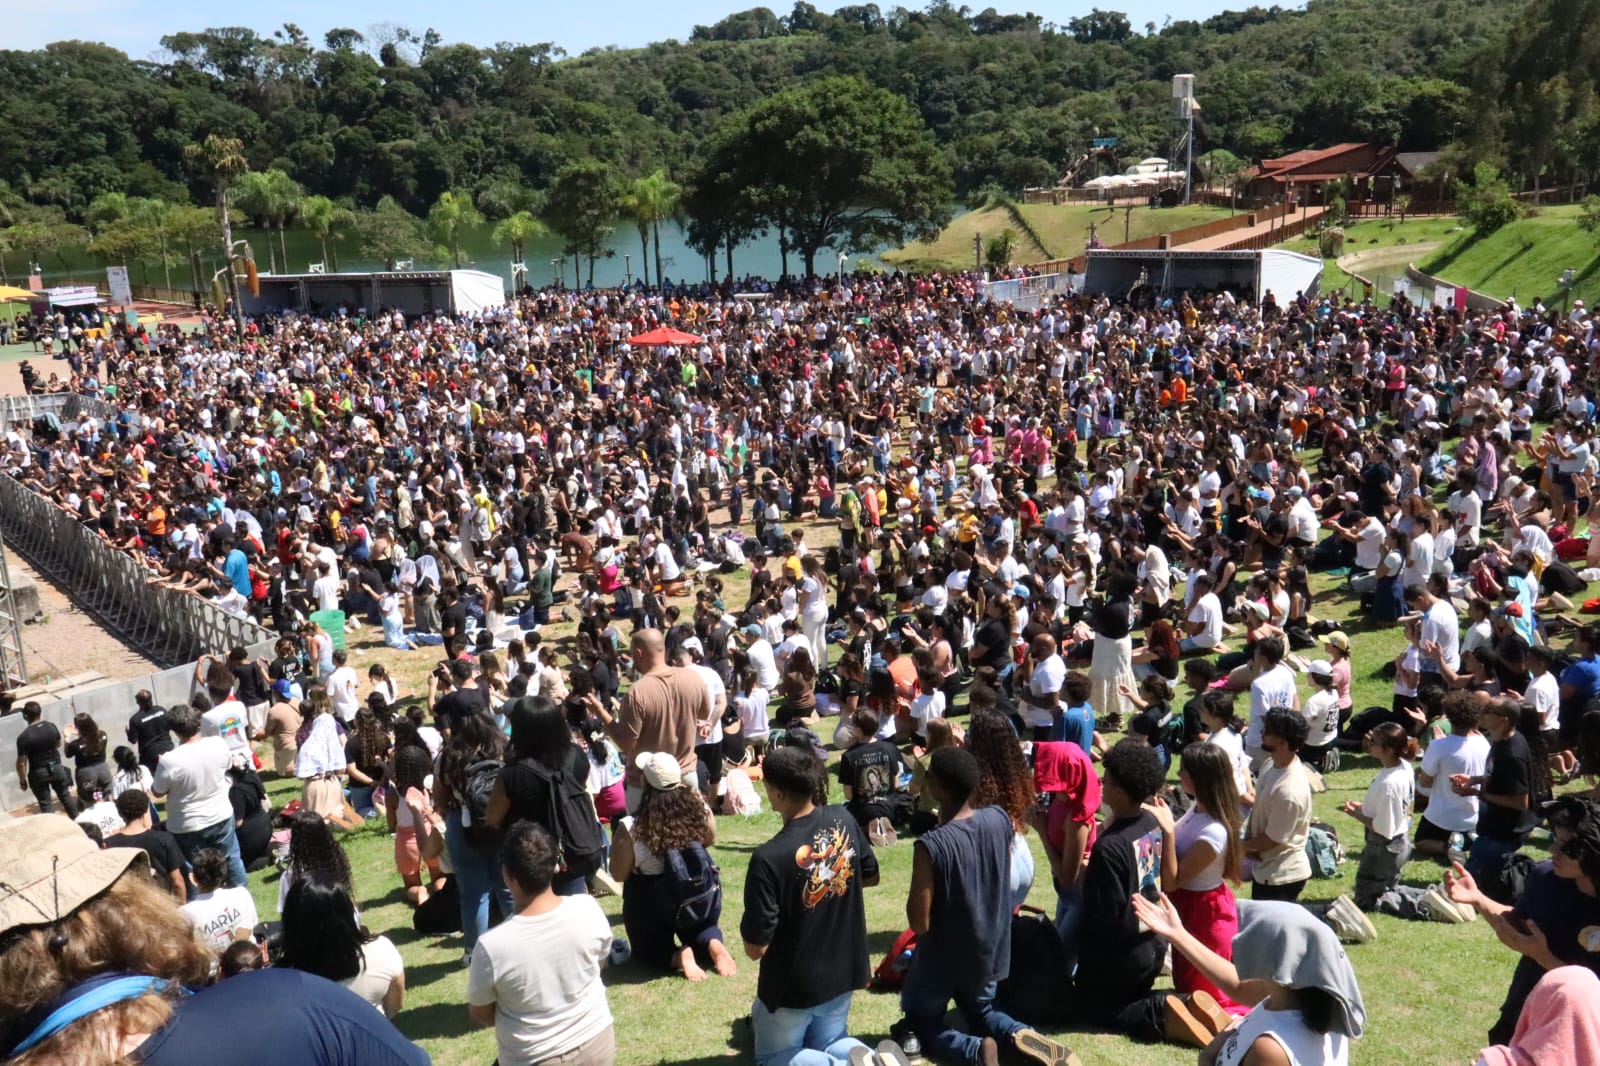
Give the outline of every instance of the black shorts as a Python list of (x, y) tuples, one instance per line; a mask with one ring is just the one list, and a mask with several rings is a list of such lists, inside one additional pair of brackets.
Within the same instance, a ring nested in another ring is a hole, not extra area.
[[(1437, 841), (1443, 843), (1448, 843), (1451, 832), (1422, 817), (1417, 820), (1417, 827), (1414, 834), (1414, 843), (1419, 844), (1428, 841)], [(1442, 782), (1444, 787), (1449, 787), (1449, 781)], [(1436, 787), (1440, 783), (1436, 781)]]

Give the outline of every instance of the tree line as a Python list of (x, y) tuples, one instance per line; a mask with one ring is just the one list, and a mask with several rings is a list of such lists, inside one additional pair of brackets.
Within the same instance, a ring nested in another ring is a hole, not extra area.
[[(1171, 153), (1177, 133), (1167, 82), (1174, 73), (1195, 72), (1202, 106), (1198, 147), (1249, 161), (1303, 147), (1371, 138), (1417, 151), (1454, 145), (1505, 159), (1539, 136), (1535, 161), (1557, 163), (1586, 151), (1583, 137), (1482, 106), (1495, 91), (1520, 100), (1533, 90), (1507, 80), (1512, 61), (1550, 71), (1567, 58), (1553, 47), (1529, 52), (1526, 17), (1517, 7), (1455, 0), (1313, 0), (1302, 10), (1260, 8), (1137, 28), (1119, 12), (1093, 10), (1057, 26), (1034, 15), (971, 10), (938, 0), (919, 10), (864, 4), (825, 13), (802, 0), (784, 17), (759, 7), (692, 30), (686, 40), (568, 55), (551, 43), (468, 46), (397, 26), (333, 29), (317, 43), (291, 23), (269, 33), (232, 26), (166, 36), (160, 59), (138, 62), (105, 45), (66, 41), (33, 51), (0, 51), (0, 249), (40, 262), (61, 248), (87, 243), (101, 259), (171, 264), (199, 245), (216, 246), (216, 184), (186, 149), (215, 136), (238, 144), (243, 169), (228, 179), (222, 218), (245, 217), (277, 233), (298, 225), (319, 238), (329, 270), (348, 247), (389, 263), (415, 257), (458, 260), (460, 233), (489, 221), (513, 250), (551, 230), (590, 267), (616, 230), (638, 229), (648, 271), (661, 224), (678, 219), (705, 256), (767, 231), (809, 271), (817, 249), (832, 241), (895, 240), (939, 227), (957, 198), (1048, 183), (1096, 137), (1115, 137), (1123, 160)], [(1563, 97), (1549, 75), (1536, 89), (1587, 131), (1594, 93), (1576, 85)], [(1532, 0), (1548, 19), (1600, 0)]]

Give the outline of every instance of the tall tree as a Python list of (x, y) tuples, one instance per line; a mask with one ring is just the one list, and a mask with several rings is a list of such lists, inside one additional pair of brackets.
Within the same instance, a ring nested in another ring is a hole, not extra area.
[(565, 239), (563, 254), (588, 258), (587, 283), (592, 286), (596, 258), (609, 254), (606, 243), (614, 231), (612, 223), (618, 213), (621, 189), (611, 167), (594, 159), (567, 165), (557, 175), (547, 198), (545, 218), (550, 227)]
[(13, 210), (13, 224), (6, 230), (9, 246), (26, 251), (31, 263), (42, 265), (47, 253), (56, 253), (64, 269), (67, 264), (63, 253), (65, 249), (83, 244), (88, 240), (88, 232), (82, 227), (67, 221), (63, 209), (54, 205), (41, 206), (28, 206)]
[(526, 243), (548, 236), (549, 228), (529, 211), (520, 211), (498, 222), (492, 233), (492, 240), (497, 244), (509, 244), (512, 250), (514, 274), (519, 271), (525, 276), (524, 254)]
[(672, 180), (663, 167), (630, 183), (620, 201), (621, 210), (637, 227), (640, 237), (646, 287), (650, 284), (648, 239), (653, 237), (656, 285), (662, 284), (663, 273), (660, 246), (660, 227), (663, 222), (676, 217), (682, 205), (683, 188)]
[(299, 219), (312, 234), (318, 238), (321, 248), (324, 270), (331, 263), (333, 270), (337, 271), (338, 267), (336, 246), (330, 260), (330, 242), (338, 243), (355, 227), (355, 214), (326, 196), (317, 195), (308, 197), (300, 204)]
[(361, 245), (367, 254), (383, 262), (385, 269), (394, 270), (399, 260), (424, 255), (430, 250), (423, 233), (421, 221), (401, 206), (393, 197), (384, 196), (372, 210), (360, 213), (356, 220), (356, 229)]
[(904, 99), (855, 77), (824, 79), (778, 93), (726, 119), (713, 136), (696, 180), (733, 191), (766, 226), (782, 226), (793, 247), (802, 254), (807, 276), (813, 275), (817, 251), (827, 244), (845, 248), (897, 241), (936, 230), (949, 220), (954, 192), (949, 164), (920, 117)]
[(273, 168), (266, 171), (243, 173), (234, 184), (233, 198), (238, 207), (246, 213), (265, 221), (268, 226), (278, 230), (284, 272), (289, 273), (289, 259), (286, 246), (285, 232), (288, 220), (298, 209), (305, 195), (304, 189), (283, 170)]
[(466, 232), (483, 224), (485, 219), (474, 204), (470, 193), (464, 190), (445, 190), (429, 211), (427, 223), (429, 234), (440, 247), (438, 254), (442, 259), (446, 253), (455, 267), (461, 267), (460, 241)]
[(229, 190), (232, 182), (249, 169), (241, 139), (224, 137), (212, 132), (201, 141), (186, 144), (183, 153), (186, 165), (196, 177), (207, 182), (212, 189), (217, 222), (222, 240), (222, 260), (224, 264), (227, 290), (233, 302), (235, 323), (238, 333), (243, 334), (243, 316), (233, 264), (234, 245), (229, 207)]

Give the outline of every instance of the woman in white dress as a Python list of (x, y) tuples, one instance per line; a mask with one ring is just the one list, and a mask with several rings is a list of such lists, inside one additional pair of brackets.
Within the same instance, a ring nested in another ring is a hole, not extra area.
[(1090, 622), (1095, 632), (1090, 670), (1090, 703), (1096, 713), (1100, 729), (1114, 731), (1121, 729), (1125, 719), (1132, 711), (1131, 701), (1120, 691), (1124, 686), (1131, 691), (1137, 685), (1132, 665), (1131, 633), (1133, 616), (1132, 596), (1138, 583), (1133, 574), (1124, 572), (1113, 576), (1109, 581), (1107, 602), (1091, 613)]

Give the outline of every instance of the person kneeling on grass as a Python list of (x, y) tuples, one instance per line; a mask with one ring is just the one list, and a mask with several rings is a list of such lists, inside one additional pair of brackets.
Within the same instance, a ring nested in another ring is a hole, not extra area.
[(720, 874), (707, 852), (716, 840), (716, 820), (697, 789), (685, 782), (678, 758), (667, 753), (638, 753), (634, 764), (641, 770), (645, 786), (636, 816), (623, 818), (617, 827), (611, 850), (611, 874), (623, 884), (623, 919), (635, 959), (657, 968), (679, 970), (692, 982), (706, 979), (698, 957), (707, 957), (718, 975), (735, 976), (737, 969), (718, 924), (721, 908)]
[(751, 1008), (755, 1060), (758, 1066), (864, 1066), (904, 1066), (904, 1052), (890, 1040), (880, 1044), (876, 1056), (864, 1043), (849, 1036), (847, 1026), (853, 992), (866, 986), (870, 973), (863, 889), (877, 885), (880, 868), (860, 824), (842, 807), (827, 805), (827, 768), (808, 748), (784, 746), (772, 752), (765, 761), (763, 779), (771, 807), (784, 820), (781, 831), (752, 854), (744, 889), (744, 914), (740, 930), (747, 957), (760, 963), (756, 1000)]
[(1224, 960), (1185, 929), (1172, 902), (1163, 895), (1159, 905), (1137, 895), (1132, 904), (1139, 920), (1234, 1001), (1255, 1005), (1243, 1018), (1200, 1016), (1168, 1001), (1169, 1024), (1185, 1026), (1197, 1042), (1206, 1043), (1199, 1061), (1216, 1066), (1255, 1066), (1287, 1062), (1296, 1066), (1348, 1066), (1350, 1040), (1359, 1039), (1364, 1029), (1365, 1008), (1353, 968), (1336, 935), (1308, 910), (1294, 903), (1275, 901), (1240, 901), (1240, 930), (1233, 942), (1233, 960)]
[(1472, 875), (1458, 862), (1444, 879), (1451, 902), (1470, 907), (1483, 915), (1503, 943), (1521, 955), (1496, 1024), (1489, 1030), (1489, 1040), (1500, 1045), (1510, 1041), (1532, 991), (1545, 972), (1573, 963), (1600, 972), (1600, 851), (1600, 802), (1567, 795), (1547, 806), (1547, 817), (1554, 840), (1550, 859), (1535, 866), (1514, 906), (1493, 901), (1480, 890)]
[[(906, 907), (909, 926), (919, 939), (902, 991), (902, 1008), (925, 1053), (939, 1062), (997, 1066), (1002, 1043), (1047, 1066), (1064, 1066), (1077, 1060), (1070, 1050), (994, 1008), (997, 983), (1009, 974), (1011, 951), (1011, 908), (1009, 870), (1014, 829), (1010, 815), (999, 806), (974, 810), (969, 803), (980, 782), (981, 768), (973, 754), (961, 748), (941, 748), (930, 757), (926, 783), (937, 799), (941, 824), (921, 836), (915, 844), (911, 885)], [(951, 1028), (944, 1019), (952, 998), (977, 1036)]]

